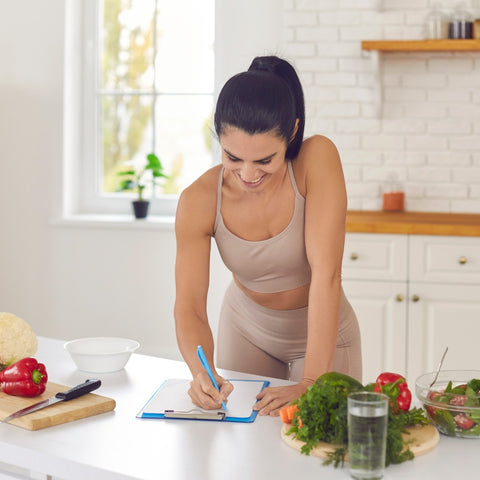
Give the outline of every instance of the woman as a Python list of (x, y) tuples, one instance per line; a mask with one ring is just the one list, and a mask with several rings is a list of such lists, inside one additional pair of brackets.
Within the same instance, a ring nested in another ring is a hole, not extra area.
[(346, 194), (341, 163), (335, 145), (325, 137), (315, 136), (303, 141), (305, 117), (302, 86), (294, 69), (288, 62), (277, 57), (256, 57), (248, 70), (233, 77), (225, 84), (218, 98), (215, 115), (215, 126), (222, 152), (222, 164), (211, 168), (183, 192), (179, 200), (176, 221), (177, 250), (175, 319), (179, 348), (192, 373), (193, 379), (189, 393), (194, 403), (204, 408), (216, 409), (232, 390), (232, 385), (213, 370), (221, 392), (216, 391), (196, 356), (196, 346), (200, 343), (213, 367), (214, 343), (206, 312), (211, 238), (215, 238), (222, 259), (234, 275), (225, 295), (219, 321), (217, 359), (219, 367), (266, 376), (289, 379), (298, 383), (288, 386), (267, 388), (259, 396), (255, 408), (263, 415), (277, 415), (282, 406), (302, 395), (318, 376), (333, 369), (361, 379), (360, 335), (355, 315), (341, 288), (341, 270), (345, 232)]

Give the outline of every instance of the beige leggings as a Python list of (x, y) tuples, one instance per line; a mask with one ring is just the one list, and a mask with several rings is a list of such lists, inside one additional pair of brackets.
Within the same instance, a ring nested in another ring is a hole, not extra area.
[[(221, 368), (295, 381), (302, 380), (307, 337), (307, 319), (308, 307), (291, 310), (274, 310), (259, 305), (253, 301), (232, 281), (225, 294), (220, 315), (217, 346), (217, 366)], [(347, 374), (362, 381), (362, 369), (360, 333), (356, 316), (342, 289), (337, 345), (332, 370)]]

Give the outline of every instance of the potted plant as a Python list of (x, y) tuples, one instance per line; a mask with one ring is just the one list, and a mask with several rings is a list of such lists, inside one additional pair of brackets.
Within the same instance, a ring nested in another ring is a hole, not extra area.
[[(159, 158), (153, 153), (151, 153), (146, 156), (146, 162), (141, 168), (130, 168), (116, 173), (122, 177), (119, 187), (117, 191), (121, 192), (131, 190), (136, 190), (138, 195), (137, 199), (132, 202), (135, 218), (146, 218), (150, 201), (143, 199), (143, 192), (146, 186), (147, 181), (151, 181), (153, 189), (157, 185), (157, 181), (161, 178), (168, 178), (168, 176), (163, 173), (163, 167)], [(149, 173), (151, 177), (149, 180), (148, 175)]]

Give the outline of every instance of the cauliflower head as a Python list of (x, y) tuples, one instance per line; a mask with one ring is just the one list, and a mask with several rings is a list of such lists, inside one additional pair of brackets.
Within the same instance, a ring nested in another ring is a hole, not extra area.
[(4, 312), (0, 312), (0, 365), (8, 365), (26, 357), (33, 357), (37, 351), (38, 345), (38, 339), (28, 323), (22, 319), (13, 314)]

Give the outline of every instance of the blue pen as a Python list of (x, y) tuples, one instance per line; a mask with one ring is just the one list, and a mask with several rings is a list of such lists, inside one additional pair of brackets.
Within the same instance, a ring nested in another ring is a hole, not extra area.
[[(206, 370), (213, 385), (216, 389), (217, 391), (221, 391), (220, 390), (217, 383), (215, 379), (212, 371), (201, 345), (197, 345), (197, 355), (204, 369)], [(226, 412), (226, 405), (224, 401), (222, 401), (222, 407)]]

